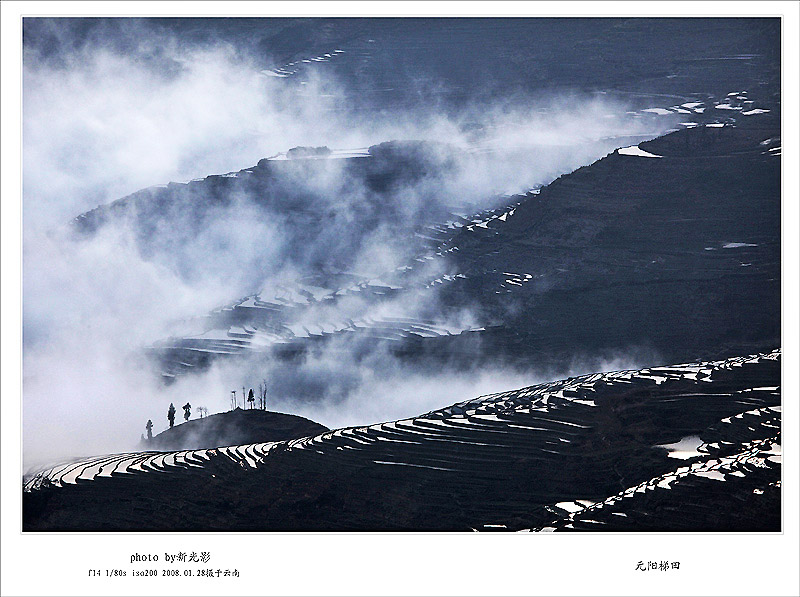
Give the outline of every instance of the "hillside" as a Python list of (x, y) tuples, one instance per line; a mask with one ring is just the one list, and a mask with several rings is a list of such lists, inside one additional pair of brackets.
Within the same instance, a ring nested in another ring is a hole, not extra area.
[[(722, 123), (697, 113), (694, 125), (650, 141), (611, 152), (605, 157), (526, 194), (508, 197), (500, 207), (433, 223), (427, 220), (406, 244), (411, 251), (405, 265), (373, 279), (342, 272), (317, 270), (299, 281), (236, 300), (206, 316), (195, 331), (157, 341), (150, 351), (165, 380), (206, 368), (217, 358), (294, 358), (332, 341), (356, 356), (383, 347), (421, 367), (436, 369), (444, 362), (461, 368), (503, 362), (525, 368), (532, 362), (567, 373), (566, 364), (589, 355), (642, 353), (668, 362), (725, 357), (770, 349), (780, 344), (780, 122), (769, 112), (743, 116), (734, 110), (715, 110), (714, 105), (730, 106), (727, 100), (707, 107), (726, 115)], [(297, 393), (291, 368), (275, 368), (272, 376), (278, 393)], [(475, 315), (470, 325), (453, 324), (465, 308)], [(400, 224), (397, 239), (411, 234)], [(359, 300), (359, 311), (347, 307)]]
[(498, 322), (482, 334), (484, 352), (526, 361), (561, 363), (578, 355), (639, 349), (654, 352), (667, 362), (724, 357), (767, 349), (780, 344), (780, 142), (778, 122), (767, 115), (740, 116), (735, 123), (713, 123), (690, 127), (612, 154), (592, 164), (561, 177), (535, 195), (524, 198), (505, 221), (492, 220), (485, 228), (465, 229), (445, 247), (453, 251), (462, 277), (443, 290), (443, 300), (453, 305), (479, 295), (485, 320)]
[(316, 435), (328, 431), (327, 427), (299, 416), (255, 409), (247, 410), (236, 408), (235, 410), (185, 422), (154, 436), (151, 441), (144, 444), (143, 449), (161, 451), (212, 448), (253, 443), (281, 441)]
[(781, 434), (780, 429), (780, 351), (725, 360), (589, 375), (476, 398), (409, 419), (326, 432), (313, 437), (276, 443), (261, 443), (215, 449), (116, 454), (54, 466), (24, 480), (23, 530), (294, 531), (439, 530), (603, 530), (780, 531)]

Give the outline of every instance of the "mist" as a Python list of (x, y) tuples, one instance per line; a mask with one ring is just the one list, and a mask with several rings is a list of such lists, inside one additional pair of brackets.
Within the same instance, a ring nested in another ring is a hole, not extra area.
[[(273, 291), (322, 270), (353, 271), (367, 278), (395, 272), (424, 249), (406, 240), (408, 234), (460, 205), (477, 210), (502, 207), (509, 194), (524, 192), (604, 156), (618, 146), (662, 134), (673, 122), (631, 114), (630, 105), (579, 93), (528, 95), (519, 92), (467, 102), (456, 110), (435, 103), (389, 110), (351, 111), (344, 99), (352, 92), (335, 72), (321, 68), (307, 71), (301, 80), (265, 76), (261, 62), (227, 44), (188, 44), (160, 35), (149, 40), (145, 29), (134, 48), (123, 49), (101, 37), (56, 61), (34, 51), (26, 52), (23, 67), (23, 437), (25, 466), (50, 459), (133, 449), (149, 418), (161, 432), (169, 403), (208, 407), (210, 413), (228, 410), (230, 390), (270, 380), (269, 408), (302, 415), (331, 427), (371, 423), (415, 415), (470, 398), (545, 381), (557, 373), (638, 367), (642, 354), (592, 355), (557, 372), (535, 367), (427, 368), (402, 360), (388, 349), (356, 346), (347, 338), (325, 344), (290, 365), (261, 354), (227, 359), (166, 386), (143, 350), (206, 314), (241, 297)], [(192, 211), (206, 187), (183, 183), (214, 174), (240, 173), (298, 146), (359, 150), (395, 140), (425, 142), (423, 174), (378, 193), (349, 163), (377, 157), (313, 160), (284, 167), (280, 160), (260, 164), (270, 172), (269, 195), (256, 195), (245, 185), (201, 212)], [(357, 297), (303, 311), (297, 321), (397, 315), (434, 319), (461, 332), (485, 324), (470, 304), (451, 310), (440, 304), (435, 293), (408, 292), (376, 304)], [(75, 235), (69, 223), (80, 214), (145, 188), (177, 181), (185, 199), (147, 220), (132, 207), (83, 238)], [(444, 257), (417, 266), (405, 279), (414, 288), (454, 269)], [(308, 223), (279, 202), (301, 196)], [(408, 85), (431, 85), (423, 76)]]

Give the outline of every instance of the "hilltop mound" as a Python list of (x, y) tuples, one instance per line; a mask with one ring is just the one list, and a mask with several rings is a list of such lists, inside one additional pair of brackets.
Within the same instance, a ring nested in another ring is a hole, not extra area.
[(244, 410), (238, 408), (233, 411), (217, 414), (183, 423), (154, 436), (150, 442), (146, 442), (144, 446), (147, 450), (166, 450), (199, 449), (287, 440), (316, 435), (328, 431), (327, 427), (299, 416), (262, 410)]

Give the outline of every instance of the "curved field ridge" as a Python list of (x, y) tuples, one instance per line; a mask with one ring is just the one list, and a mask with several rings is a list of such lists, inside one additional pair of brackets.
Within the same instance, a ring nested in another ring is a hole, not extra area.
[[(717, 491), (723, 483), (731, 501), (735, 499), (741, 503), (727, 514), (728, 520), (735, 520), (739, 528), (756, 530), (768, 526), (767, 521), (780, 525), (776, 503), (780, 503), (780, 469), (782, 458), (780, 439), (780, 407), (769, 407), (745, 412), (724, 420), (709, 430), (708, 437), (718, 441), (702, 444), (699, 449), (706, 453), (697, 461), (629, 488), (600, 502), (582, 505), (565, 516), (566, 504), (554, 505), (554, 522), (531, 531), (590, 530), (646, 530), (650, 531), (683, 530), (687, 531), (716, 530), (713, 522), (718, 516), (717, 511), (721, 506)], [(679, 516), (674, 515), (680, 503)]]
[(780, 350), (717, 361), (587, 375), (472, 399), (410, 419), (336, 430), (294, 440), (197, 450), (116, 454), (59, 464), (24, 479), (24, 530), (33, 530), (628, 530), (780, 530)]

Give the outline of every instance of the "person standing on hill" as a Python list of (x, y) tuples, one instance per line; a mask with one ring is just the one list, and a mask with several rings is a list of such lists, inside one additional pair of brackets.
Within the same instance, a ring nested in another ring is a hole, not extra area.
[(147, 441), (151, 441), (153, 436), (152, 435), (152, 431), (153, 425), (152, 420), (148, 420), (146, 425), (147, 437)]
[(167, 417), (169, 421), (169, 426), (171, 429), (174, 425), (175, 414), (176, 410), (173, 404), (171, 402), (168, 411)]

